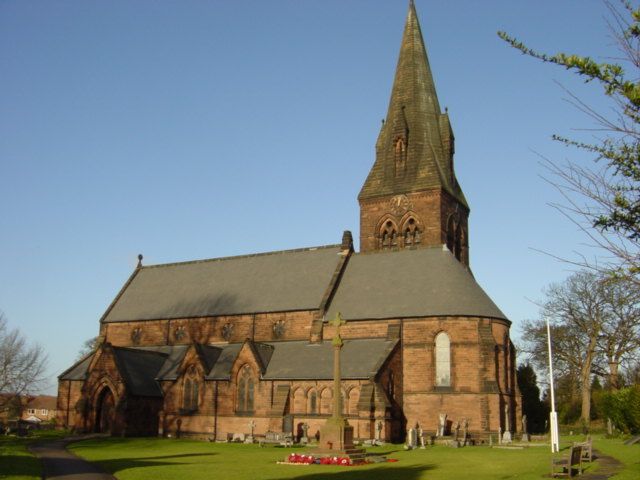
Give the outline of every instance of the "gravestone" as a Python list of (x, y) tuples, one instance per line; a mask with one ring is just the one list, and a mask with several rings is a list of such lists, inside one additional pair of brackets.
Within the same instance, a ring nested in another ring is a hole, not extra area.
[(421, 449), (425, 449), (425, 443), (424, 432), (420, 425), (416, 423), (417, 429), (417, 437), (418, 443)]
[(303, 434), (299, 442), (305, 445), (309, 443), (308, 432), (309, 426), (306, 422), (302, 424), (302, 430)]
[(256, 424), (254, 420), (252, 420), (248, 423), (247, 427), (248, 426), (250, 430), (250, 434), (245, 438), (244, 442), (247, 443), (254, 443), (254, 431)]
[(406, 444), (405, 448), (409, 449), (413, 449), (416, 447), (417, 443), (417, 433), (415, 428), (410, 428), (407, 433)]
[(439, 424), (438, 429), (437, 436), (442, 437), (446, 436), (445, 435), (447, 422), (447, 415), (446, 413), (443, 413), (439, 414)]
[(384, 425), (382, 421), (380, 420), (376, 423), (376, 427), (375, 440), (380, 441), (382, 440), (382, 431), (384, 427)]
[(469, 421), (467, 418), (463, 418), (462, 424), (463, 426), (463, 446), (466, 446), (468, 438), (468, 433)]
[(502, 443), (507, 444), (511, 443), (512, 439), (511, 437), (510, 418), (510, 414), (509, 405), (505, 405), (504, 411), (505, 427), (502, 439)]
[(528, 442), (530, 441), (530, 437), (527, 428), (527, 416), (525, 413), (522, 417), (522, 439), (520, 439), (524, 442)]

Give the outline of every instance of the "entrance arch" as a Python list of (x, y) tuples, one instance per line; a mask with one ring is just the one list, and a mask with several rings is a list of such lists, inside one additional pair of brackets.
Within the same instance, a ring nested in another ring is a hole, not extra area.
[(115, 417), (115, 399), (111, 389), (106, 385), (98, 395), (96, 405), (96, 416), (94, 430), (98, 433), (111, 433)]

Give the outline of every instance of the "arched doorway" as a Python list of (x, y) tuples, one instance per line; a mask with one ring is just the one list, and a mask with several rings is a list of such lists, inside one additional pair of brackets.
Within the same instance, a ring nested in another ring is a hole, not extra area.
[(98, 396), (96, 404), (96, 417), (94, 429), (96, 433), (111, 433), (115, 415), (115, 401), (113, 393), (109, 387), (105, 387)]

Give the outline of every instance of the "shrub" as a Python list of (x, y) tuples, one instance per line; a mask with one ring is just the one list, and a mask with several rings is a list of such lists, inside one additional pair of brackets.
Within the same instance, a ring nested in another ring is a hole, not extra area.
[(635, 434), (640, 432), (640, 384), (634, 386), (625, 388), (615, 391), (608, 392), (603, 394), (600, 399), (600, 406), (603, 416), (611, 419), (616, 428), (626, 433), (633, 433)]

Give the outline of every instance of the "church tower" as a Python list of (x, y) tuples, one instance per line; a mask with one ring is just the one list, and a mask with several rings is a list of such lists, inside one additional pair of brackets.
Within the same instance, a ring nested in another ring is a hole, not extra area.
[(360, 224), (360, 248), (362, 252), (445, 245), (464, 265), (469, 266), (468, 243), (468, 222), (469, 208), (454, 173), (454, 137), (447, 112), (441, 112), (414, 3), (410, 0), (388, 111), (376, 143), (376, 160), (358, 196), (361, 211)]

